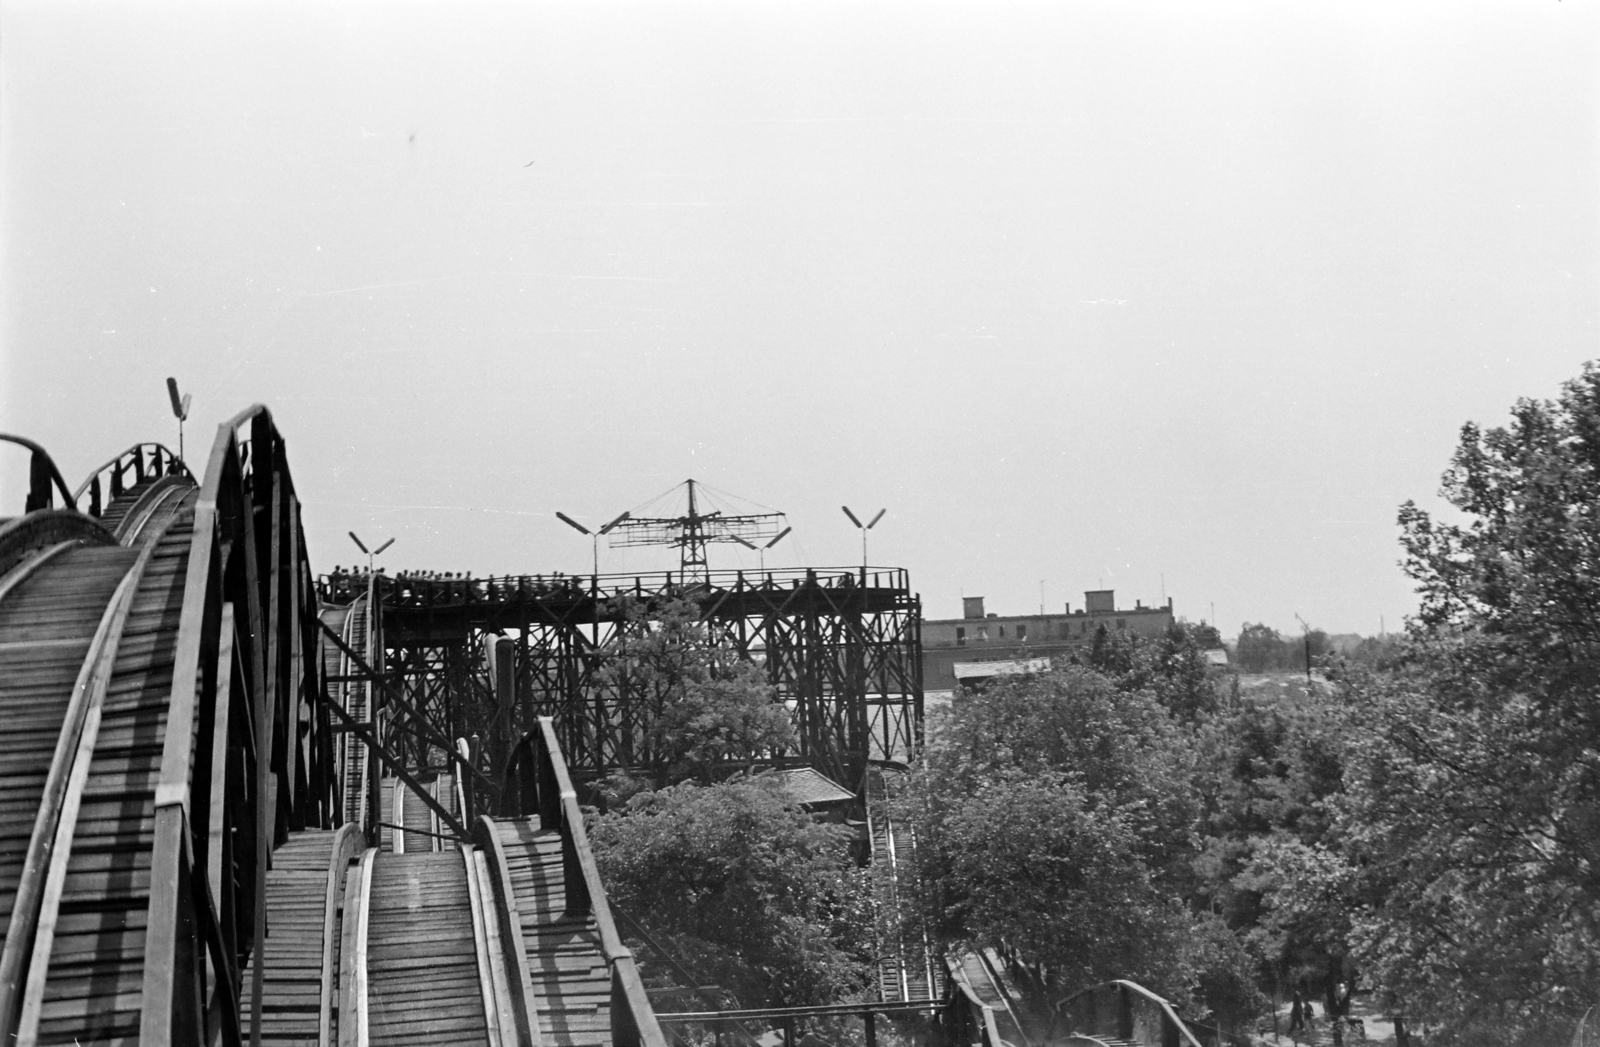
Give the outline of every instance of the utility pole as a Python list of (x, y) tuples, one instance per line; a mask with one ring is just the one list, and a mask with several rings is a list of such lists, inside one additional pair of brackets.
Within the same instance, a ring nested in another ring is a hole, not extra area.
[(1309, 640), (1310, 627), (1296, 612), (1295, 616), (1303, 627), (1307, 690), (1310, 695), (1312, 682), (1312, 675), (1311, 652)]

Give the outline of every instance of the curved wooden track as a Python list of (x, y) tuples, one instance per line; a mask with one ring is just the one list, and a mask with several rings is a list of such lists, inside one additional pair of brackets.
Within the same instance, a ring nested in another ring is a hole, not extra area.
[[(341, 816), (344, 821), (364, 826), (368, 824), (375, 786), (371, 755), (366, 745), (353, 733), (345, 733), (336, 746), (335, 774), (341, 785)], [(372, 682), (358, 675), (349, 656), (332, 644), (322, 643), (323, 661), (330, 697), (337, 702), (355, 719), (364, 723), (371, 722), (374, 707)], [(323, 624), (339, 633), (345, 643), (363, 657), (381, 664), (381, 658), (373, 658), (375, 643), (374, 618), (370, 613), (371, 591), (348, 604), (323, 606), (319, 612)]]
[[(551, 724), (525, 743), (530, 810), (478, 818), (454, 773), (409, 773), (384, 748), (391, 710), (363, 664), (382, 665), (381, 619), (364, 600), (346, 608), (317, 608), (285, 447), (265, 409), (255, 407), (220, 426), (199, 482), (165, 449), (142, 444), (109, 461), (66, 500), (89, 499), (91, 512), (48, 508), (49, 499), (30, 491), (33, 512), (0, 523), (0, 919), (0, 1044), (314, 1044), (318, 1047), (448, 1043), (511, 1047), (557, 1044), (665, 1047), (636, 973), (612, 926)], [(449, 758), (475, 776), (464, 741)], [(347, 650), (328, 651), (323, 624)]]
[[(328, 1044), (336, 1041), (340, 1018), (340, 966), (346, 880), (351, 863), (359, 858), (365, 843), (356, 826), (348, 824), (337, 830), (306, 830), (290, 833), (288, 840), (273, 853), (267, 884), (268, 934), (260, 954), (262, 970), (260, 1044)], [(246, 983), (253, 985), (257, 957), (253, 954), (245, 972)]]
[[(253, 408), (219, 428), (201, 485), (165, 449), (133, 448), (86, 480), (93, 512), (41, 509), (0, 526), (0, 715), (19, 727), (0, 736), (0, 916), (7, 934), (0, 958), (0, 1044), (241, 1043), (245, 1037), (240, 969), (265, 930), (266, 855), (293, 830), (333, 823), (332, 738), (307, 699), (322, 682), (309, 659), (314, 606), (296, 505), (281, 442), (265, 409)], [(110, 481), (110, 504), (101, 505), (101, 477)]]

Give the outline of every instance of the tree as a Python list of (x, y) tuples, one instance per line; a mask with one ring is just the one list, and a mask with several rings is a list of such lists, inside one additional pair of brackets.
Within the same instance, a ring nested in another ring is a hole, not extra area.
[(901, 813), (916, 825), (929, 920), (941, 940), (971, 947), (994, 947), (1017, 960), (1035, 985), (1071, 990), (1108, 977), (1132, 977), (1181, 1001), (1187, 1000), (1194, 977), (1183, 950), (1191, 919), (1181, 902), (1193, 852), (1192, 754), (1179, 727), (1149, 693), (1120, 691), (1105, 677), (1083, 666), (1063, 666), (1047, 673), (996, 680), (979, 692), (960, 691), (929, 732), (931, 740), (917, 763)]
[(1400, 511), (1405, 569), (1417, 583), (1422, 605), (1392, 673), (1352, 672), (1340, 685), (1357, 730), (1346, 745), (1345, 794), (1335, 803), (1337, 847), (1328, 852), (1357, 873), (1349, 941), (1396, 1012), (1439, 1026), (1442, 1043), (1553, 1043), (1600, 994), (1600, 367), (1592, 363), (1552, 401), (1519, 400), (1507, 428), (1465, 426), (1441, 489), (1457, 518), (1440, 521), (1408, 501)]
[(741, 776), (708, 786), (691, 782), (637, 793), (618, 809), (599, 817), (592, 834), (597, 863), (613, 902), (643, 921), (699, 974), (732, 993), (741, 1006), (793, 1006), (834, 1003), (864, 989), (870, 965), (873, 926), (869, 886), (848, 857), (849, 833), (841, 826), (819, 824), (797, 806), (772, 775)]
[(759, 667), (740, 658), (736, 650), (714, 638), (692, 599), (675, 599), (648, 607), (637, 601), (624, 599), (621, 604), (622, 625), (602, 651), (596, 685), (615, 694), (618, 706), (631, 711), (622, 733), (625, 761), (640, 767), (659, 784), (694, 777), (710, 782), (719, 767), (733, 761), (752, 762), (759, 757), (795, 747), (791, 718)]
[(1248, 672), (1261, 672), (1284, 667), (1287, 663), (1284, 641), (1277, 631), (1264, 624), (1244, 623), (1236, 644), (1235, 656), (1240, 668)]
[(1176, 718), (1189, 722), (1217, 713), (1220, 704), (1217, 683), (1220, 674), (1207, 661), (1202, 644), (1202, 630), (1215, 634), (1215, 629), (1173, 623), (1156, 639), (1134, 644), (1129, 668), (1117, 681), (1118, 688), (1127, 691), (1147, 691)]

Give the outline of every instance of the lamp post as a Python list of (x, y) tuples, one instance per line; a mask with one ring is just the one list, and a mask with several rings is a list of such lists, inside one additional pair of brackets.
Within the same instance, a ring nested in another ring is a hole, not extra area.
[(592, 538), (593, 572), (591, 579), (591, 599), (594, 609), (592, 628), (592, 643), (598, 648), (599, 642), (598, 565), (598, 538), (605, 534), (630, 517), (630, 512), (623, 513), (596, 531), (592, 531), (563, 512), (555, 512), (557, 518), (582, 534)]
[(179, 451), (178, 457), (181, 462), (184, 458), (184, 447), (183, 424), (186, 420), (189, 413), (192, 398), (190, 394), (180, 394), (175, 377), (168, 377), (166, 381), (173, 414), (178, 419)]
[(592, 539), (592, 546), (595, 584), (597, 587), (598, 569), (598, 537), (606, 534), (631, 516), (630, 512), (623, 513), (596, 531), (592, 531), (574, 519), (562, 512), (556, 511), (555, 516), (569, 526)]
[(793, 527), (786, 527), (773, 538), (760, 547), (736, 535), (732, 536), (734, 540), (757, 552), (760, 558), (760, 571), (765, 574), (764, 557), (764, 552), (774, 546), (792, 531)]
[(361, 551), (368, 556), (369, 576), (374, 573), (373, 563), (376, 556), (383, 552), (395, 542), (395, 538), (392, 537), (373, 550), (369, 549), (353, 531), (349, 531), (348, 534)]
[(863, 580), (867, 564), (867, 533), (882, 519), (886, 512), (886, 508), (881, 509), (868, 523), (862, 524), (848, 506), (841, 506), (844, 513), (861, 532), (863, 547)]

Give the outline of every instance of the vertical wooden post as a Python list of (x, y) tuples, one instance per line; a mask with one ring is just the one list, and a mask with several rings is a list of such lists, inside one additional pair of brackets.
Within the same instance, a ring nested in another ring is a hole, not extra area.
[(227, 780), (227, 763), (229, 724), (233, 678), (235, 615), (233, 602), (224, 602), (222, 609), (218, 640), (216, 694), (214, 709), (211, 766), (212, 783), (209, 799), (206, 872), (213, 905), (219, 914), (223, 911), (224, 901), (222, 886)]
[(290, 829), (304, 829), (307, 823), (303, 793), (299, 787), (300, 774), (306, 769), (301, 766), (300, 712), (305, 699), (302, 692), (305, 682), (300, 624), (302, 572), (300, 538), (300, 509), (297, 497), (291, 492), (287, 499), (288, 558), (285, 567), (288, 573), (288, 677), (283, 695), (285, 710), (285, 750), (284, 783), (288, 792), (287, 822)]

